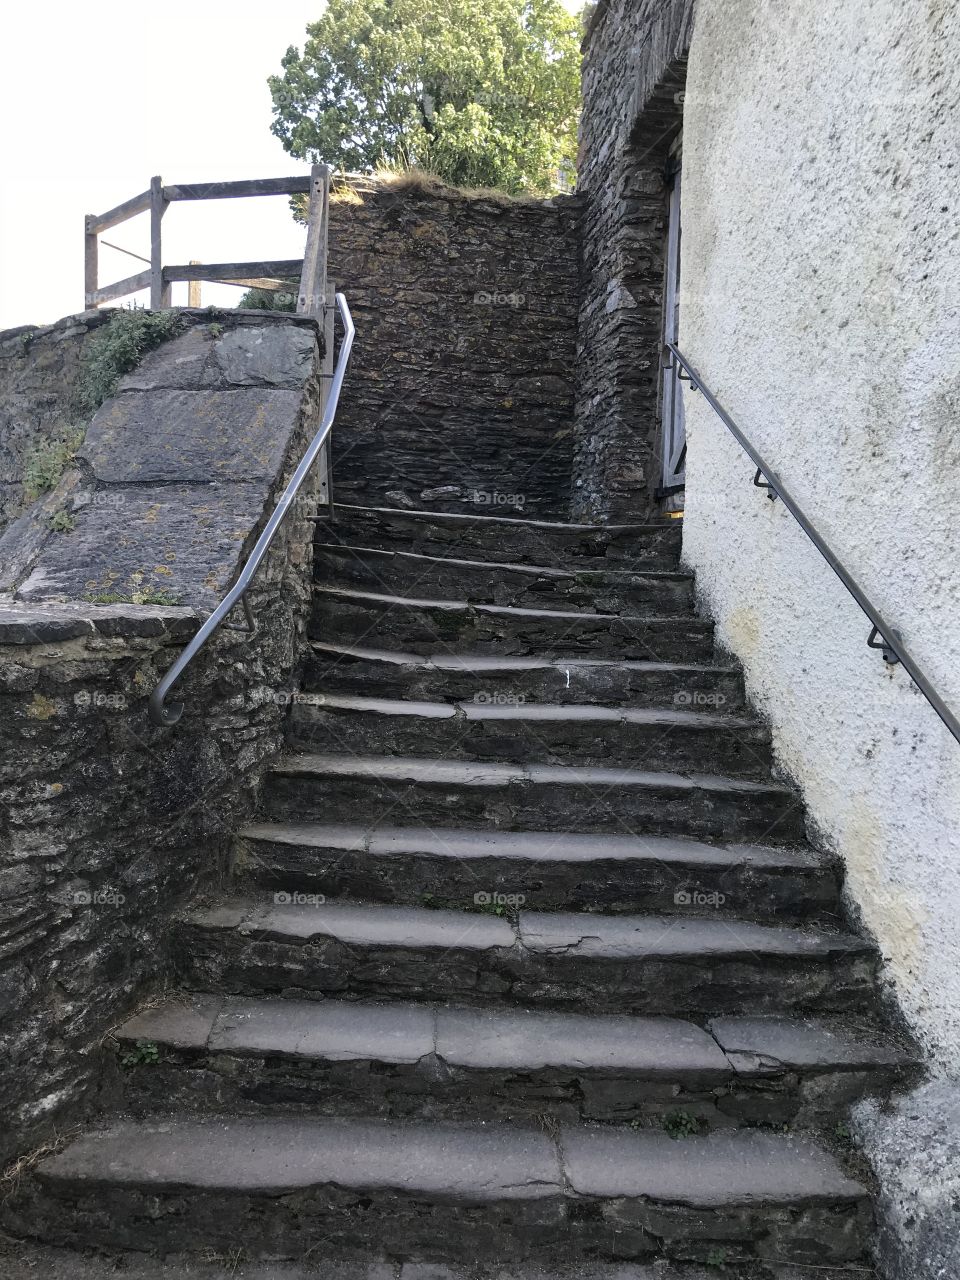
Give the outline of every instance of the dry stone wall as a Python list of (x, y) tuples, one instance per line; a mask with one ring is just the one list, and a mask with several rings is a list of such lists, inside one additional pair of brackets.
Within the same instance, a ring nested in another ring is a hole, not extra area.
[[(238, 563), (316, 427), (320, 390), (317, 326), (297, 318), (247, 314), (235, 317), (185, 316), (194, 326), (148, 358), (92, 423), (74, 484), (124, 501), (81, 503), (74, 531), (44, 540), (27, 571), (28, 599), (0, 598), (0, 1053), (7, 1067), (0, 1080), (0, 1163), (111, 1100), (94, 1097), (94, 1080), (111, 1078), (102, 1061), (113, 1052), (104, 1035), (167, 974), (169, 921), (180, 906), (196, 901), (225, 871), (236, 826), (252, 809), (260, 770), (279, 749), (283, 721), (301, 664), (312, 568), (310, 502), (298, 503), (262, 567), (250, 596), (259, 631), (252, 640), (221, 630), (175, 691), (187, 709), (177, 727), (160, 730), (147, 720), (146, 699)], [(118, 569), (115, 585), (129, 592), (131, 570), (148, 553), (174, 570), (162, 580), (186, 602), (175, 607), (131, 602), (100, 604), (78, 598), (93, 563)]]
[(535, 517), (564, 517), (568, 513), (572, 444), (579, 204), (575, 196), (533, 201), (474, 197), (436, 186), (355, 179), (333, 199), (330, 227), (330, 271), (336, 286), (347, 294), (357, 328), (354, 362), (336, 426), (334, 484), (340, 501)]
[(584, 96), (578, 188), (584, 202), (577, 361), (573, 505), (574, 518), (608, 520), (649, 516), (658, 511), (655, 494), (660, 482), (657, 446), (660, 346), (667, 204), (666, 160), (681, 123), (686, 53), (693, 26), (693, 0), (604, 0), (597, 6), (584, 43)]
[(65, 318), (47, 327), (25, 326), (0, 333), (0, 531), (28, 505), (23, 484), (25, 467), (32, 450), (41, 442), (61, 438), (76, 426), (75, 399), (83, 354), (92, 335), (109, 319), (110, 312), (89, 312)]

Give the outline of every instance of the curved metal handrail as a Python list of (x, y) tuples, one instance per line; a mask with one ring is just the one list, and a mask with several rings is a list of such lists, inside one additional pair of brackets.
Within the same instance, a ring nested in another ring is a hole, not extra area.
[(184, 703), (164, 704), (168, 693), (190, 663), (235, 606), (242, 601), (249, 622), (249, 608), (245, 595), (280, 526), (331, 431), (353, 343), (355, 331), (349, 307), (344, 294), (336, 293), (336, 301), (345, 331), (321, 423), (249, 556), (234, 585), (175, 661), (159, 683), (149, 699), (149, 717), (155, 724), (168, 726), (177, 722), (183, 713)]
[(882, 651), (883, 659), (890, 664), (901, 664), (954, 738), (960, 744), (960, 720), (945, 703), (906, 647), (899, 632), (889, 625), (833, 551), (806, 516), (777, 475), (752, 445), (722, 405), (707, 387), (695, 368), (673, 342), (663, 344), (681, 370), (685, 372), (692, 388), (700, 392), (713, 410), (757, 467), (754, 484), (767, 490), (767, 496), (783, 503), (872, 624), (872, 628), (867, 644)]

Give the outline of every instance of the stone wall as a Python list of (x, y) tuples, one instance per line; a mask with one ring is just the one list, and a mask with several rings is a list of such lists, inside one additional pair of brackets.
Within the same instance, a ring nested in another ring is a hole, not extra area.
[(600, 0), (584, 42), (584, 98), (578, 190), (584, 202), (577, 366), (573, 512), (578, 519), (642, 518), (658, 513), (655, 493), (660, 483), (657, 449), (662, 302), (667, 205), (665, 170), (669, 147), (681, 124), (686, 55), (693, 23), (693, 0)]
[(26, 326), (0, 333), (0, 531), (28, 504), (23, 492), (24, 465), (32, 449), (39, 441), (55, 439), (70, 431), (76, 420), (74, 402), (80, 370), (80, 361), (91, 334), (109, 319), (110, 312), (102, 311), (68, 317), (47, 327)]
[[(8, 601), (0, 604), (0, 1050), (5, 1066), (0, 1083), (0, 1160), (28, 1149), (93, 1108), (101, 1055), (114, 1052), (104, 1035), (167, 974), (170, 915), (218, 881), (227, 864), (233, 830), (252, 809), (260, 769), (279, 749), (284, 713), (300, 667), (312, 569), (310, 503), (302, 502), (282, 529), (249, 595), (259, 631), (252, 640), (222, 629), (176, 689), (187, 710), (177, 726), (161, 730), (148, 721), (145, 700), (198, 624), (201, 610), (139, 603)], [(27, 579), (61, 597), (84, 586), (61, 547), (74, 544), (121, 568), (114, 585), (130, 592), (129, 565), (142, 563), (148, 549), (169, 548), (173, 572), (161, 580), (192, 605), (204, 605), (231, 575), (315, 429), (320, 391), (316, 326), (299, 318), (248, 314), (198, 326), (154, 353), (97, 414), (84, 446), (87, 493), (113, 495), (113, 502), (83, 501), (75, 529), (41, 545)], [(227, 419), (249, 425), (246, 481), (208, 479), (215, 451), (233, 460), (238, 441), (221, 434)], [(263, 385), (279, 382), (288, 396), (279, 407)], [(168, 480), (166, 499), (154, 471), (161, 467)], [(206, 524), (199, 520), (206, 487)], [(170, 432), (179, 440), (171, 459)], [(189, 461), (197, 474), (179, 474)], [(163, 411), (179, 416), (162, 424)]]
[(335, 497), (342, 501), (524, 516), (565, 516), (568, 510), (571, 465), (576, 312), (578, 203), (573, 196), (548, 201), (474, 197), (422, 182), (391, 183), (352, 179), (352, 186), (333, 198), (330, 229), (330, 272), (336, 286), (346, 293), (358, 328), (353, 363), (338, 415), (335, 442)]

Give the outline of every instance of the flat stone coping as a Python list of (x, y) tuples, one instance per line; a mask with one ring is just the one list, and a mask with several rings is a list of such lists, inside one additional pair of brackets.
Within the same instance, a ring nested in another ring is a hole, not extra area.
[(552, 863), (586, 863), (616, 861), (650, 861), (725, 870), (741, 866), (761, 868), (819, 869), (830, 861), (809, 847), (768, 846), (751, 844), (711, 844), (684, 837), (640, 836), (524, 831), (517, 832), (464, 828), (408, 827), (368, 827), (346, 824), (253, 822), (239, 832), (246, 839), (317, 849), (330, 849), (384, 855), (416, 854), (461, 860), (499, 858)]
[(0, 600), (0, 644), (17, 645), (42, 645), (86, 637), (123, 638), (189, 638), (204, 616), (200, 611), (183, 607), (125, 604), (99, 605), (82, 601), (63, 603), (24, 603)]
[(178, 1190), (189, 1188), (274, 1195), (325, 1186), (365, 1190), (380, 1189), (449, 1202), (478, 1203), (592, 1197), (641, 1199), (656, 1203), (704, 1207), (859, 1202), (867, 1196), (864, 1188), (846, 1176), (831, 1155), (808, 1139), (743, 1130), (673, 1141), (666, 1133), (563, 1126), (554, 1138), (539, 1130), (514, 1127), (357, 1120), (234, 1117), (117, 1124), (104, 1132), (89, 1134), (38, 1166), (37, 1177), (50, 1182)]

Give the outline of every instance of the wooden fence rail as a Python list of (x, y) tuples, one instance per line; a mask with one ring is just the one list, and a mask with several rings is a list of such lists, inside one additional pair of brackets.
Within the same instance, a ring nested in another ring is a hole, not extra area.
[[(159, 176), (152, 177), (149, 189), (104, 213), (86, 215), (84, 271), (85, 309), (91, 309), (148, 288), (152, 310), (171, 306), (171, 285), (175, 282), (217, 281), (249, 288), (279, 289), (288, 281), (299, 279), (298, 312), (321, 315), (327, 296), (326, 263), (331, 167), (321, 164), (312, 166), (310, 177), (304, 176), (165, 186)], [(243, 198), (297, 194), (309, 195), (310, 213), (303, 259), (204, 264), (195, 262), (170, 266), (163, 266), (161, 228), (162, 220), (170, 204), (178, 201)], [(101, 288), (99, 281), (99, 234), (148, 210), (150, 214), (150, 256), (148, 269)]]

